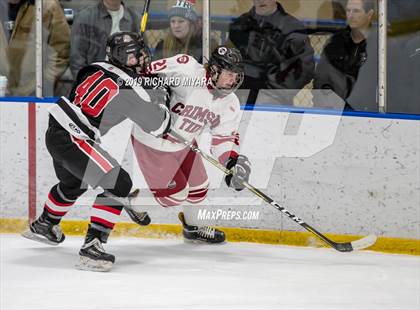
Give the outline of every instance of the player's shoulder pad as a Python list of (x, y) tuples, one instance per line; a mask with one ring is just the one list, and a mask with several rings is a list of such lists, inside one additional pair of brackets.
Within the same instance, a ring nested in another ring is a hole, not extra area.
[(77, 75), (76, 80), (80, 81), (84, 79), (84, 77), (85, 77), (91, 73), (95, 72), (101, 69), (100, 67), (91, 64), (86, 66), (85, 66), (78, 71)]
[(106, 76), (109, 76), (114, 77), (114, 75), (112, 71), (112, 67), (114, 67), (112, 64), (104, 62), (97, 62), (88, 65), (79, 70), (78, 74), (77, 75), (77, 80), (80, 81), (90, 74), (96, 72), (100, 70), (104, 72)]
[(174, 56), (167, 59), (169, 63), (180, 68), (180, 70), (197, 70), (197, 69), (202, 67), (202, 66), (193, 56), (185, 54), (178, 54)]
[[(144, 88), (138, 83), (134, 83), (134, 77), (125, 72), (121, 69), (107, 62), (96, 62), (89, 65), (97, 71), (99, 70), (104, 71), (106, 75), (114, 80), (117, 84), (120, 89), (130, 89), (134, 91), (141, 99), (147, 102), (150, 102), (150, 96)], [(133, 83), (126, 83), (129, 81), (133, 81)]]

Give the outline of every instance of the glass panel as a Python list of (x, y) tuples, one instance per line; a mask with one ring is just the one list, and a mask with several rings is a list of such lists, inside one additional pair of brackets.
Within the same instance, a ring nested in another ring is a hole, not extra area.
[(201, 1), (151, 1), (150, 20), (148, 24), (148, 30), (146, 33), (149, 44), (153, 52), (153, 59), (167, 58), (179, 54), (187, 54), (193, 56), (197, 61), (202, 62), (202, 5)]
[(64, 12), (63, 8), (58, 0), (51, 0), (49, 1), (43, 1), (43, 26), (42, 30), (43, 40), (43, 46), (42, 50), (43, 54), (43, 70), (42, 93), (44, 97), (67, 95), (71, 84), (71, 77), (68, 69), (70, 60), (70, 27), (69, 23), (73, 20), (69, 11)]
[[(303, 19), (313, 17), (315, 11), (308, 9), (300, 10), (306, 5), (295, 1), (282, 1), (281, 4), (274, 1), (230, 1), (230, 6), (224, 10), (222, 1), (213, 1), (211, 10), (212, 14), (225, 16), (226, 25), (220, 24), (219, 29), (223, 35), (222, 39), (227, 45), (239, 48), (245, 63), (245, 79), (241, 87), (242, 91), (238, 92), (241, 102), (249, 105), (260, 104), (270, 104), (293, 105), (295, 97), (299, 94), (302, 98), (298, 104), (303, 105), (305, 94), (300, 93), (302, 89), (307, 88), (313, 77), (315, 63), (313, 47), (311, 46)], [(313, 8), (313, 1), (308, 1), (309, 6)]]
[(35, 6), (25, 1), (13, 0), (7, 1), (0, 1), (0, 77), (0, 96), (33, 96), (35, 93)]
[(349, 110), (364, 111), (378, 111), (378, 97), (377, 93), (378, 89), (378, 33), (377, 24), (378, 6), (376, 0), (351, 0), (342, 2), (332, 1), (336, 3), (335, 9), (341, 3), (345, 9), (346, 17), (343, 29), (339, 29), (333, 34), (324, 47), (320, 60), (317, 66), (315, 78), (315, 88), (326, 88), (331, 89), (341, 98), (346, 102), (345, 108)]
[[(346, 103), (346, 108), (363, 111), (377, 111), (377, 53), (376, 0), (350, 0), (348, 5), (346, 0), (336, 0), (276, 1), (216, 1), (211, 1), (212, 23), (212, 33), (220, 34), (220, 41), (236, 47), (240, 50), (245, 62), (245, 80), (242, 86), (244, 92), (238, 92), (242, 103), (288, 105), (303, 107), (324, 107), (341, 109)], [(349, 23), (346, 16), (346, 10), (349, 5), (350, 12)]]
[[(172, 56), (181, 53), (191, 54), (201, 62), (202, 58), (201, 17), (201, 3), (178, 1), (155, 0), (150, 3), (149, 16), (146, 28), (145, 36), (152, 53), (153, 59)], [(74, 0), (72, 1), (61, 1), (66, 16), (71, 26), (70, 68), (65, 72), (60, 81), (59, 95), (66, 94), (70, 90), (72, 81), (76, 76), (77, 72), (84, 66), (92, 62), (105, 59), (105, 45), (107, 36), (114, 30), (109, 5), (120, 1), (107, 1), (108, 9), (101, 1), (93, 0), (88, 1)], [(119, 24), (120, 30), (129, 31), (139, 31), (140, 22), (145, 1), (129, 0), (123, 2), (126, 8)], [(170, 16), (173, 21), (173, 26), (174, 31), (170, 31)]]
[[(111, 33), (118, 31), (139, 31), (141, 13), (143, 9), (144, 1), (124, 1), (124, 6), (120, 6), (121, 1), (106, 1), (106, 6), (103, 1), (95, 0), (79, 0), (67, 1), (61, 0), (60, 3), (63, 8), (65, 16), (71, 28), (70, 48), (69, 57), (69, 66), (61, 77), (54, 93), (55, 96), (63, 95), (67, 95), (71, 89), (72, 83), (80, 69), (89, 64), (96, 61), (102, 61), (106, 59), (105, 47), (107, 38)], [(151, 10), (153, 10), (154, 4), (162, 1), (152, 1)]]
[(388, 84), (387, 93), (388, 97), (387, 106), (387, 112), (406, 113), (411, 113), (420, 114), (420, 10), (420, 2), (416, 0), (388, 0), (388, 18), (389, 22), (388, 35), (388, 52), (387, 57), (388, 71)]

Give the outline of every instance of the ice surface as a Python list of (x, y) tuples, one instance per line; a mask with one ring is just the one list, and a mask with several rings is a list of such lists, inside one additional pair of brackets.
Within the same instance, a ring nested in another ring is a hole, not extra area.
[(341, 253), (328, 249), (318, 249), (244, 243), (230, 243), (215, 246), (186, 244), (181, 240), (163, 240), (128, 238), (111, 238), (105, 248), (116, 256), (116, 264), (110, 273), (87, 272), (74, 269), (78, 251), (82, 243), (82, 237), (68, 237), (64, 243), (56, 247), (39, 244), (16, 235), (0, 235), (1, 267), (0, 310), (19, 309), (78, 309), (125, 310), (138, 309), (301, 309), (355, 309), (383, 310), (398, 309), (420, 309), (420, 258), (414, 256), (392, 255), (369, 252)]

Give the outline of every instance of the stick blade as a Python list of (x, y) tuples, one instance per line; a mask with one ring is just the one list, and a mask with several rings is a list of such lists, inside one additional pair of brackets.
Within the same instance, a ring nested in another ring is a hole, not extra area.
[(358, 251), (356, 250), (361, 250), (369, 247), (373, 245), (377, 240), (377, 236), (373, 235), (369, 235), (365, 237), (355, 241), (351, 242), (351, 247), (352, 245), (353, 250)]
[(341, 252), (349, 252), (361, 250), (367, 248), (371, 246), (376, 242), (377, 238), (375, 235), (369, 235), (365, 237), (351, 242), (339, 243), (335, 243), (333, 246), (335, 249)]

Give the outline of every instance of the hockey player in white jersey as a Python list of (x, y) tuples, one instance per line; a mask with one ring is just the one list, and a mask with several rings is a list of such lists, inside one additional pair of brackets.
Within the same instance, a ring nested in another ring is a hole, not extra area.
[[(166, 79), (169, 83), (170, 93), (169, 107), (172, 118), (171, 129), (189, 141), (194, 141), (205, 126), (209, 128), (212, 135), (211, 150), (212, 155), (234, 173), (225, 177), (227, 185), (238, 190), (244, 189), (243, 181), (248, 181), (250, 172), (250, 164), (247, 157), (239, 154), (239, 135), (237, 131), (241, 116), (239, 100), (233, 92), (241, 85), (244, 77), (242, 59), (239, 50), (219, 45), (212, 53), (208, 63), (204, 66), (198, 63), (193, 57), (186, 55), (177, 55), (173, 57), (152, 62), (150, 72)], [(132, 134), (132, 141), (135, 154), (141, 170), (149, 187), (158, 203), (164, 207), (176, 206), (187, 202), (196, 204), (202, 202), (205, 198), (210, 184), (201, 157), (192, 151), (169, 133), (159, 138), (152, 136), (136, 125)], [(225, 241), (225, 236), (223, 232), (214, 228), (206, 226), (199, 227), (188, 224), (182, 211), (179, 216), (183, 226), (183, 235), (186, 240), (200, 241), (211, 243), (220, 243)], [(192, 206), (183, 206), (188, 217), (188, 211)], [(174, 80), (177, 84), (173, 86)]]

